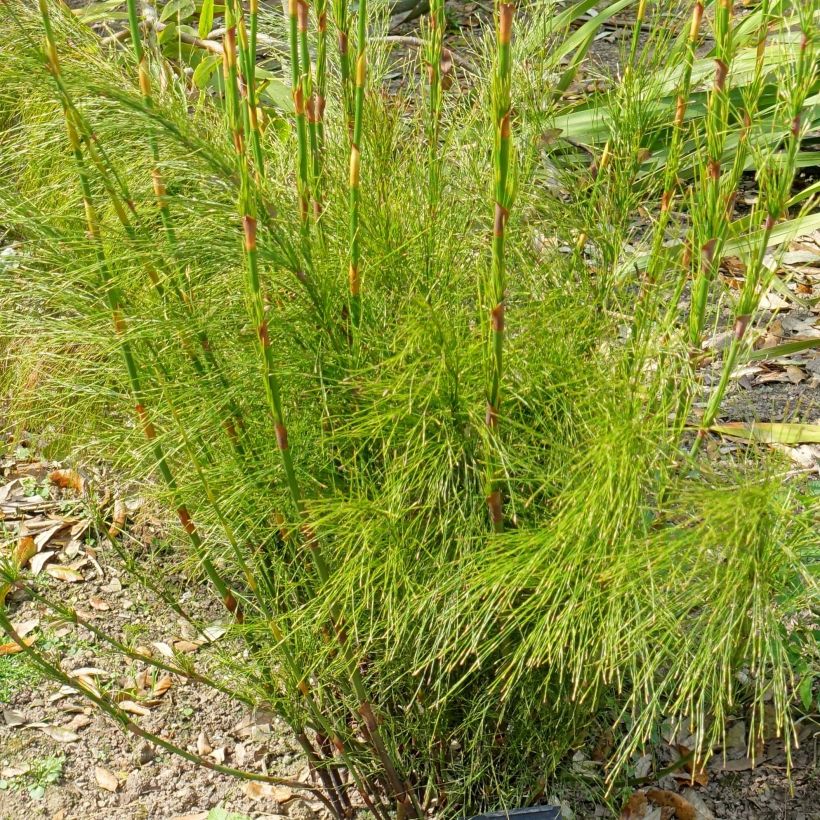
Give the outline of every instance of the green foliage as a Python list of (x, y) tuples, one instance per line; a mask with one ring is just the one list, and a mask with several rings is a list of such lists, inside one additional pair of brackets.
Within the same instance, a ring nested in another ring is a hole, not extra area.
[[(61, 68), (46, 71), (41, 17), (18, 0), (0, 9), (1, 216), (17, 250), (0, 271), (0, 333), (11, 416), (82, 458), (106, 459), (180, 515), (179, 550), (139, 556), (145, 582), (174, 602), (183, 597), (169, 569), (175, 559), (226, 601), (248, 654), (224, 659), (223, 680), (241, 699), (274, 706), (318, 757), (324, 775), (342, 763), (382, 817), (399, 802), (410, 815), (432, 806), (449, 815), (529, 800), (606, 706), (616, 717), (622, 741), (610, 765), (617, 773), (662, 719), (692, 721), (705, 756), (739, 698), (759, 717), (768, 698), (787, 729), (793, 685), (790, 654), (816, 596), (816, 504), (781, 482), (774, 464), (710, 464), (683, 451), (698, 385), (681, 298), (691, 275), (699, 281), (695, 334), (717, 317), (719, 279), (683, 247), (706, 245), (716, 234), (750, 260), (800, 228), (811, 198), (790, 192), (799, 139), (790, 137), (796, 110), (811, 125), (817, 73), (800, 60), (797, 26), (813, 37), (812, 14), (772, 7), (772, 50), (755, 63), (760, 17), (717, 32), (721, 59), (732, 60), (725, 84), (711, 90), (713, 59), (695, 60), (685, 81), (689, 43), (653, 17), (647, 47), (631, 52), (623, 82), (574, 107), (546, 90), (570, 83), (560, 57), (584, 54), (599, 23), (568, 33), (589, 2), (555, 16), (553, 7), (535, 8), (510, 47), (496, 49), (492, 36), (474, 42), (476, 77), (422, 105), (413, 86), (381, 94), (385, 43), (368, 38), (369, 74), (354, 91), (355, 64), (330, 62), (321, 164), (299, 104), (293, 125), (253, 133), (252, 114), (235, 76), (251, 74), (244, 37), (216, 92), (196, 71), (141, 94), (132, 52), (104, 52), (92, 31), (48, 3)], [(762, 201), (744, 221), (726, 217), (725, 198), (746, 167), (756, 168)], [(293, 16), (290, 43), (294, 88), (311, 89), (310, 65)], [(494, 200), (510, 212), (501, 246), (491, 250)], [(489, 309), (504, 303), (503, 347), (491, 346)], [(350, 121), (363, 164), (349, 200)], [(503, 516), (492, 531), (487, 514), (488, 485), (503, 496)], [(704, 156), (727, 169), (717, 182), (702, 171)], [(487, 400), (501, 420), (488, 447)], [(661, 215), (659, 203), (672, 184), (679, 204)], [(686, 120), (674, 122), (677, 94), (688, 97)], [(361, 291), (348, 295), (350, 262), (361, 276)], [(346, 4), (333, 3), (334, 18), (349, 32)], [(792, 208), (778, 235), (765, 220)], [(753, 121), (745, 144), (739, 138), (744, 110)], [(65, 118), (79, 135), (70, 151)], [(509, 108), (512, 137), (498, 126)], [(152, 54), (153, 78), (168, 76)], [(757, 280), (751, 311), (766, 283)], [(156, 194), (154, 170), (168, 191)]]
[(39, 800), (43, 798), (47, 787), (59, 782), (62, 777), (65, 760), (65, 755), (57, 755), (41, 758), (37, 758), (30, 762), (25, 773), (6, 779), (0, 780), (0, 791), (11, 789), (21, 789), (25, 788), (32, 799)]
[(0, 703), (9, 702), (15, 694), (26, 688), (35, 686), (42, 678), (36, 667), (31, 664), (25, 656), (15, 655), (0, 656)]

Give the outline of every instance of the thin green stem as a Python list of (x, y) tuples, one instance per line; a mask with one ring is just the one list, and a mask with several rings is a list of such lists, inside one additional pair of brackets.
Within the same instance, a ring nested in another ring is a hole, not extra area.
[(489, 376), (486, 395), (486, 411), (485, 420), (488, 438), (488, 450), (486, 479), (488, 508), (494, 532), (500, 532), (505, 528), (501, 484), (502, 477), (498, 453), (499, 422), (504, 365), (503, 353), (505, 328), (506, 266), (506, 229), (513, 200), (513, 160), (511, 114), (511, 84), (512, 66), (511, 43), (515, 5), (498, 1), (496, 5), (496, 52), (493, 83), (494, 144), (493, 151), (494, 189), (494, 209), (491, 270), (487, 290), (490, 326), (488, 340)]
[[(82, 152), (82, 145), (75, 122), (68, 107), (63, 105), (67, 132), (71, 149), (75, 162), (83, 200), (88, 234), (93, 243), (100, 273), (102, 288), (105, 292), (119, 344), (124, 361), (135, 406), (135, 411), (144, 433), (153, 450), (159, 472), (173, 497), (179, 520), (187, 534), (207, 576), (219, 594), (226, 607), (239, 621), (243, 618), (242, 613), (229, 587), (221, 577), (205, 553), (202, 540), (179, 493), (178, 486), (169, 466), (163, 449), (145, 404), (140, 375), (134, 354), (127, 336), (127, 327), (119, 291), (111, 274), (100, 237), (98, 217), (93, 203), (89, 178)], [(59, 77), (61, 72), (57, 49), (48, 11), (47, 0), (38, 0), (46, 38), (46, 65), (52, 76)]]
[(361, 317), (361, 281), (360, 258), (361, 250), (360, 233), (361, 229), (360, 218), (360, 182), (364, 105), (367, 65), (367, 0), (359, 0), (357, 15), (357, 32), (356, 55), (354, 78), (353, 127), (350, 152), (349, 189), (349, 223), (350, 229), (349, 252), (349, 283), (350, 314), (353, 326), (358, 327)]

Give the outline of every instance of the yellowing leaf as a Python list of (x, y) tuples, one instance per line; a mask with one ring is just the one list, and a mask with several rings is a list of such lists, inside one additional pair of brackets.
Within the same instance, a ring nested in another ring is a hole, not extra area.
[(820, 443), (820, 424), (780, 423), (757, 423), (750, 425), (738, 422), (732, 422), (719, 425), (713, 425), (711, 430), (720, 434), (764, 443), (794, 444), (807, 443)]
[(22, 536), (19, 540), (15, 549), (14, 557), (17, 566), (22, 568), (37, 552), (37, 548), (33, 538), (30, 536)]
[(45, 567), (46, 573), (59, 580), (69, 583), (75, 583), (83, 581), (84, 577), (79, 571), (63, 565), (50, 564)]
[[(16, 654), (24, 650), (17, 642), (10, 642), (0, 645), (0, 656)], [(27, 646), (31, 646), (36, 640), (38, 636), (32, 636), (21, 640)]]

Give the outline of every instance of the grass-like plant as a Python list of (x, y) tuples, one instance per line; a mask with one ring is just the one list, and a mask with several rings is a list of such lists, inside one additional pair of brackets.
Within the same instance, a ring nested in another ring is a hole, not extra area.
[[(665, 15), (679, 8), (638, 3), (636, 27), (625, 43), (623, 81), (581, 102), (564, 96), (603, 21), (630, 4), (625, 0), (571, 28), (595, 4), (584, 0), (565, 10), (496, 3), (494, 29), (475, 39), (466, 73), (444, 90), (441, 73), (444, 3), (432, 2), (425, 53), (430, 82), (383, 92), (382, 5), (358, 3), (353, 56), (347, 3), (331, 3), (340, 55), (326, 45), (326, 2), (291, 1), (286, 15), (227, 0), (221, 42), (206, 40), (213, 18), (170, 57), (147, 58), (137, 6), (130, 2), (130, 42), (105, 44), (56, 0), (11, 0), (0, 7), (0, 216), (15, 251), (0, 266), (0, 336), (9, 419), (45, 434), (57, 452), (112, 462), (179, 519), (175, 551), (132, 555), (112, 536), (132, 572), (183, 614), (178, 577), (204, 582), (230, 609), (229, 633), (245, 649), (211, 674), (161, 658), (141, 660), (278, 711), (293, 731), (317, 779), (310, 786), (336, 816), (350, 815), (354, 788), (377, 818), (464, 813), (542, 799), (548, 778), (568, 750), (614, 718), (619, 745), (608, 765), (611, 783), (664, 718), (697, 726), (697, 757), (706, 758), (736, 703), (748, 706), (758, 728), (767, 701), (788, 737), (792, 686), (789, 656), (815, 598), (817, 503), (763, 458), (714, 461), (702, 451), (735, 367), (747, 355), (759, 301), (769, 284), (766, 251), (818, 223), (811, 210), (818, 188), (792, 189), (804, 132), (817, 125), (816, 4), (767, 3), (738, 20), (724, 3), (695, 3), (673, 32)], [(735, 332), (702, 417), (689, 413), (700, 392), (698, 344), (708, 323), (723, 321)], [(256, 66), (256, 42), (268, 32), (285, 40), (293, 107), (265, 95), (270, 73)], [(85, 693), (121, 725), (178, 754), (240, 777), (276, 780), (225, 768), (154, 736), (102, 695)], [(0, 573), (61, 617), (81, 618), (11, 559)], [(720, 292), (719, 259), (731, 252), (747, 262), (744, 289)], [(747, 217), (731, 211), (737, 181), (753, 170), (760, 199)], [(27, 647), (28, 663), (71, 686), (53, 655)], [(89, 624), (114, 650), (137, 659), (133, 645)], [(208, 83), (199, 80), (215, 53), (223, 66)], [(713, 52), (698, 57), (706, 31), (714, 33)], [(0, 623), (16, 640), (7, 604)]]

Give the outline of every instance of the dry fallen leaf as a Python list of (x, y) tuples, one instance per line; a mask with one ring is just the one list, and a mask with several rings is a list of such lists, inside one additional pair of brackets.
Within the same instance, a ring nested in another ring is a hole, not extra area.
[(3, 716), (6, 726), (13, 728), (26, 725), (28, 721), (24, 715), (17, 711), (9, 709), (3, 709)]
[(698, 813), (694, 806), (684, 797), (674, 792), (667, 790), (653, 787), (646, 790), (646, 794), (649, 800), (659, 806), (664, 807), (668, 807), (674, 809), (676, 820), (698, 820)]
[(50, 481), (62, 489), (72, 489), (79, 493), (83, 493), (85, 484), (84, 479), (75, 470), (69, 469), (58, 469), (52, 471), (48, 476)]
[(110, 771), (100, 766), (95, 766), (95, 778), (98, 784), (101, 788), (110, 792), (116, 792), (119, 786), (119, 782), (116, 776)]
[(248, 781), (244, 787), (244, 791), (247, 796), (255, 800), (266, 799), (271, 799), (279, 803), (284, 803), (297, 797), (292, 790), (287, 787), (269, 783), (263, 783), (256, 781)]
[(57, 579), (67, 583), (75, 583), (84, 581), (84, 576), (78, 571), (70, 567), (61, 565), (50, 565), (45, 568), (46, 573)]
[(144, 706), (130, 700), (123, 700), (118, 705), (121, 710), (139, 716), (145, 716), (150, 714), (150, 710)]
[(64, 522), (60, 521), (37, 535), (34, 540), (38, 550), (42, 550), (51, 539), (61, 530), (65, 527)]
[(204, 729), (199, 732), (196, 744), (197, 753), (202, 757), (203, 757), (211, 753), (213, 749), (210, 743), (207, 735)]
[(127, 515), (127, 508), (125, 502), (117, 498), (114, 503), (112, 518), (112, 522), (108, 532), (110, 537), (114, 538), (121, 533), (125, 524)]
[(110, 677), (110, 673), (106, 670), (101, 668), (89, 666), (90, 667), (81, 667), (68, 673), (70, 677)]
[[(0, 656), (11, 655), (16, 654), (24, 650), (17, 642), (11, 642), (0, 645)], [(32, 636), (21, 640), (27, 646), (31, 646), (37, 640), (37, 636)]]
[(37, 548), (33, 538), (27, 535), (21, 537), (18, 542), (15, 549), (14, 559), (18, 567), (24, 567), (29, 560), (36, 554)]
[(89, 605), (94, 609), (98, 611), (106, 611), (110, 610), (110, 605), (104, 600), (98, 596), (91, 596), (89, 599)]
[(31, 633), (38, 626), (40, 622), (39, 618), (34, 618), (20, 622), (13, 622), (12, 626), (19, 637), (23, 638)]
[(168, 643), (160, 641), (155, 641), (150, 644), (159, 652), (159, 654), (167, 658), (172, 659), (174, 658), (174, 651)]
[(169, 674), (164, 675), (158, 680), (153, 689), (153, 695), (158, 698), (163, 696), (171, 687), (173, 683), (173, 679)]
[(627, 802), (623, 807), (620, 814), (620, 820), (642, 820), (646, 817), (649, 807), (647, 799), (645, 795), (642, 791), (637, 791), (630, 796)]
[(178, 640), (180, 641), (175, 641), (173, 647), (176, 652), (181, 653), (192, 653), (197, 651), (202, 644), (185, 640)]
[(29, 565), (33, 576), (37, 576), (50, 559), (57, 553), (52, 550), (45, 550), (34, 555), (30, 560)]
[(80, 738), (76, 733), (64, 727), (58, 726), (39, 727), (42, 732), (56, 741), (62, 743), (69, 743), (78, 741)]

